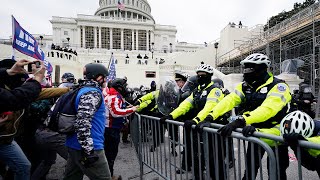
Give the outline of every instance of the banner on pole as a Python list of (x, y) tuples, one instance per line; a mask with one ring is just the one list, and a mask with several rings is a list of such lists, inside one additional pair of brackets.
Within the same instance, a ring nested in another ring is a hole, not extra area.
[(23, 28), (21, 26), (13, 16), (12, 15), (13, 31), (12, 39), (13, 37), (12, 43), (12, 47), (22, 53), (26, 55), (42, 61), (44, 62), (44, 66), (45, 66), (49, 74), (51, 74), (52, 70), (52, 66), (51, 65), (46, 59), (45, 54), (41, 49), (39, 46), (39, 44), (33, 36)]

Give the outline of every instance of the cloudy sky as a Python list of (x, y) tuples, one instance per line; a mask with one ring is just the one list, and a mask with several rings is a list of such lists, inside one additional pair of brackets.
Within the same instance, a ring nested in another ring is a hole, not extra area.
[[(209, 42), (219, 38), (220, 31), (230, 22), (234, 22), (237, 24), (241, 20), (243, 25), (251, 27), (260, 24), (265, 24), (268, 18), (284, 10), (288, 10), (292, 9), (295, 2), (302, 2), (305, 0), (200, 0), (148, 0), (152, 9), (152, 14), (157, 24), (168, 25), (175, 25), (178, 31), (177, 36), (177, 41), (185, 41), (193, 43), (198, 43)], [(52, 34), (52, 27), (49, 21), (52, 16), (74, 17), (78, 14), (82, 14), (93, 15), (97, 8), (99, 7), (98, 0), (2, 0), (0, 8), (0, 38), (8, 39), (12, 32), (11, 25), (11, 15), (14, 15), (21, 25), (32, 34)]]

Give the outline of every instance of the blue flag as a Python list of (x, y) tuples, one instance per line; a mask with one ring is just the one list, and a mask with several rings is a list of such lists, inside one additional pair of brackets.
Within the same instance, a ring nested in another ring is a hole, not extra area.
[(114, 80), (116, 77), (115, 61), (115, 60), (113, 55), (112, 54), (109, 67), (108, 72), (109, 70), (109, 74), (107, 78), (107, 82)]
[(13, 31), (12, 47), (15, 49), (24, 54), (39, 60), (43, 61), (46, 68), (48, 72), (48, 74), (51, 74), (52, 70), (52, 66), (51, 65), (46, 59), (45, 53), (40, 49), (39, 44), (34, 37), (23, 28), (20, 25), (12, 15)]

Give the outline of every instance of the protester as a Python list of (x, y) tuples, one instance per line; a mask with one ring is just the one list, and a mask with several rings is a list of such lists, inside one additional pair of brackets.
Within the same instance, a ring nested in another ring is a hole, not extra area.
[(103, 97), (101, 88), (105, 86), (108, 70), (101, 64), (90, 63), (90, 64), (85, 65), (83, 73), (85, 80), (80, 85), (81, 88), (76, 96), (75, 105), (77, 108), (77, 118), (74, 125), (75, 129), (75, 132), (67, 137), (66, 144), (69, 154), (67, 162), (65, 175), (64, 179), (83, 179), (84, 174), (91, 179), (100, 180), (107, 180), (111, 179), (108, 163), (105, 156), (104, 149), (104, 143), (105, 117), (106, 109), (103, 101)]
[(24, 112), (24, 108), (28, 107), (38, 96), (41, 90), (41, 84), (40, 84), (45, 76), (45, 69), (42, 63), (40, 68), (36, 68), (36, 66), (32, 64), (32, 72), (35, 78), (25, 81), (28, 76), (24, 66), (30, 63), (30, 61), (22, 60), (16, 62), (10, 59), (7, 59), (0, 61), (0, 78), (1, 82), (0, 86), (0, 114), (0, 160), (9, 166), (9, 167), (14, 173), (14, 179), (24, 179), (28, 180), (30, 177), (30, 172), (31, 164), (21, 149), (19, 145), (15, 142), (14, 137), (17, 132), (18, 125)]
[(62, 82), (59, 86), (59, 88), (64, 87), (73, 87), (75, 82), (75, 78), (73, 74), (71, 73), (64, 73), (62, 77), (61, 78)]
[(108, 93), (105, 97), (105, 103), (109, 112), (107, 116), (106, 126), (105, 135), (104, 133), (105, 141), (105, 153), (107, 158), (111, 173), (112, 179), (119, 179), (119, 177), (114, 175), (114, 162), (118, 153), (118, 148), (120, 141), (120, 131), (123, 127), (127, 120), (126, 117), (130, 115), (137, 110), (138, 106), (129, 107), (131, 108), (126, 108), (126, 104), (123, 97), (127, 94), (127, 84), (125, 79), (121, 78), (117, 78), (111, 82), (110, 86), (111, 86)]

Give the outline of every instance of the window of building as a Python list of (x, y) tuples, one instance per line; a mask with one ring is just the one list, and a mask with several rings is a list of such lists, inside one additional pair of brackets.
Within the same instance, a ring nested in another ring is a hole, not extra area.
[(87, 26), (85, 30), (85, 37), (86, 47), (84, 48), (92, 48), (90, 49), (94, 48), (94, 27), (88, 26)]
[(101, 30), (101, 45), (102, 47), (100, 48), (106, 49), (110, 49), (110, 29), (108, 28), (102, 27)]
[(130, 29), (124, 29), (124, 50), (132, 50), (132, 30)]
[(146, 43), (147, 45), (146, 38), (146, 31), (140, 30), (138, 32), (138, 36), (139, 40), (138, 41), (139, 45), (138, 50), (146, 50)]
[(148, 78), (156, 78), (156, 72), (154, 71), (145, 71), (145, 77)]
[(64, 35), (68, 35), (68, 31), (64, 31)]
[(80, 45), (83, 49), (83, 29), (84, 28), (80, 27)]
[(121, 49), (121, 29), (119, 28), (114, 28), (113, 31), (113, 49)]

